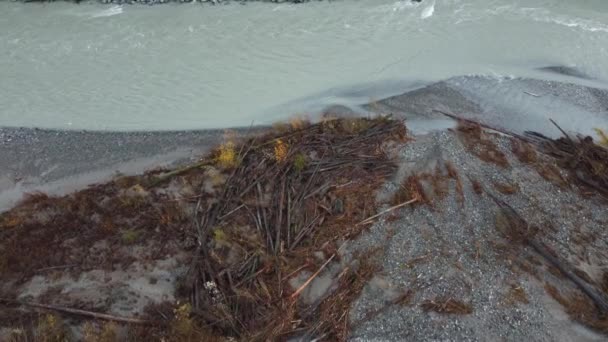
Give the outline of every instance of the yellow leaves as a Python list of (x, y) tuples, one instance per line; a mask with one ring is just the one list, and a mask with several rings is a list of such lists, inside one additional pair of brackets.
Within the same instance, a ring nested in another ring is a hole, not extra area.
[(280, 138), (275, 141), (274, 154), (275, 160), (280, 163), (283, 162), (287, 159), (288, 151), (289, 147), (287, 143), (283, 142)]
[(237, 137), (236, 133), (233, 131), (227, 130), (229, 131), (224, 132), (223, 140), (226, 141), (220, 146), (218, 155), (215, 158), (218, 165), (223, 168), (228, 169), (236, 167), (239, 164), (235, 141), (236, 141)]
[(235, 148), (235, 144), (231, 141), (228, 141), (220, 146), (219, 153), (216, 160), (219, 165), (224, 168), (232, 168), (237, 166), (237, 160)]
[(296, 117), (292, 117), (289, 122), (292, 129), (297, 130), (302, 129), (309, 125), (309, 121), (303, 117), (301, 116), (294, 116)]
[(142, 195), (146, 195), (147, 193), (146, 191), (141, 184), (137, 184), (132, 187), (131, 186), (131, 190), (135, 193)]
[(179, 305), (178, 307), (174, 309), (174, 317), (171, 323), (171, 329), (174, 336), (174, 340), (179, 341), (192, 341), (197, 340), (196, 338), (198, 333), (196, 327), (195, 322), (190, 317), (192, 309), (191, 305), (186, 303), (187, 304)]
[(18, 226), (22, 223), (22, 219), (17, 216), (12, 216), (12, 215), (2, 219), (0, 217), (0, 227), (5, 228), (14, 228)]
[(599, 128), (594, 128), (595, 132), (598, 134), (599, 138), (599, 144), (605, 147), (608, 147), (608, 134), (605, 133), (604, 130), (603, 130)]
[(174, 311), (175, 319), (180, 320), (188, 319), (190, 317), (191, 311), (192, 309), (190, 304), (186, 303), (185, 303), (174, 309)]

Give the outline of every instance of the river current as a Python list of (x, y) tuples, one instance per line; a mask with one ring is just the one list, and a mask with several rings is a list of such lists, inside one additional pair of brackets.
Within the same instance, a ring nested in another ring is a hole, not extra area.
[(602, 87), (608, 76), (608, 0), (566, 0), (426, 0), (420, 3), (390, 0), (342, 0), (302, 4), (232, 3), (226, 5), (176, 4), (153, 6), (55, 3), (31, 4), (0, 1), (0, 126), (106, 130), (174, 130), (220, 128), (268, 123), (296, 114), (312, 114), (327, 105), (338, 104), (353, 106), (374, 101), (437, 81), (463, 75), (483, 75), (499, 79), (516, 77), (549, 78), (566, 82), (579, 82), (574, 78), (540, 72), (537, 68), (554, 65), (570, 66), (590, 76), (595, 86)]

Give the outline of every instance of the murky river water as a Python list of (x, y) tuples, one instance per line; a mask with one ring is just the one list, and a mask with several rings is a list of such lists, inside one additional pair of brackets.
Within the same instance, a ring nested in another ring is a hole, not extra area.
[(551, 65), (572, 65), (598, 79), (608, 79), (608, 0), (500, 0), (426, 0), (421, 3), (390, 0), (344, 0), (295, 5), (256, 3), (213, 6), (205, 5), (120, 6), (91, 3), (78, 5), (62, 3), (40, 4), (0, 3), (0, 126), (20, 126), (53, 128), (111, 130), (157, 130), (215, 128), (265, 123), (299, 112), (308, 112), (328, 103), (356, 104), (396, 94), (421, 84), (458, 75), (482, 75), (544, 77), (533, 68)]

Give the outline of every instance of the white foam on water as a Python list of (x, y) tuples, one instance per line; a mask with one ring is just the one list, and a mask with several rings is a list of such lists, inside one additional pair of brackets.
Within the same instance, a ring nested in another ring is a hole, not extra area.
[(554, 13), (549, 10), (541, 8), (525, 8), (521, 10), (521, 12), (536, 21), (556, 24), (579, 29), (590, 32), (604, 32), (608, 33), (608, 25), (594, 20), (589, 19), (563, 15)]
[(435, 9), (435, 1), (433, 1), (430, 6), (426, 7), (422, 12), (421, 15), (421, 19), (426, 19), (432, 16), (433, 16)]
[(90, 16), (92, 18), (96, 18), (107, 17), (116, 15), (124, 13), (123, 12), (123, 7), (120, 5), (115, 5), (105, 10), (95, 13)]

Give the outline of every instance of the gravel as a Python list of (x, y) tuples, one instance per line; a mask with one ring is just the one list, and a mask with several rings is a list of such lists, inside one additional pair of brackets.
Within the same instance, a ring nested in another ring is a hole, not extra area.
[[(424, 170), (434, 172), (435, 166), (450, 161), (457, 169), (463, 185), (464, 202), (460, 203), (456, 190), (456, 181), (450, 179), (450, 193), (444, 200), (434, 200), (434, 208), (424, 205), (401, 209), (396, 220), (379, 222), (350, 246), (352, 250), (370, 250), (381, 246), (383, 253), (377, 260), (382, 267), (381, 277), (387, 288), (403, 293), (412, 292), (408, 305), (387, 304), (386, 291), (371, 281), (351, 310), (352, 341), (485, 341), (489, 340), (534, 341), (604, 340), (605, 338), (571, 321), (561, 306), (545, 293), (544, 283), (548, 282), (565, 290), (575, 290), (574, 284), (546, 273), (547, 265), (528, 248), (510, 243), (497, 231), (497, 206), (486, 194), (476, 195), (469, 179), (474, 179), (483, 184), (485, 190), (507, 202), (528, 222), (544, 227), (552, 226), (555, 231), (548, 231), (542, 240), (557, 251), (558, 255), (575, 266), (591, 264), (588, 269), (602, 270), (607, 266), (605, 254), (607, 243), (605, 239), (597, 239), (583, 246), (572, 242), (573, 234), (602, 234), (608, 214), (603, 205), (593, 198), (584, 198), (575, 191), (565, 191), (546, 181), (529, 165), (519, 163), (511, 153), (509, 137), (494, 135), (493, 140), (508, 157), (512, 167), (507, 169), (482, 161), (467, 151), (454, 131), (443, 131), (417, 137), (400, 151), (403, 159), (400, 178)], [(423, 301), (449, 297), (470, 304), (473, 310), (471, 314), (443, 314), (423, 311), (420, 305)], [(504, 195), (494, 189), (493, 182), (517, 184), (521, 190), (511, 195)], [(541, 264), (532, 274), (515, 267), (518, 261), (534, 259)], [(528, 303), (512, 302), (509, 295), (513, 287), (522, 288)], [(396, 189), (400, 181), (399, 177), (386, 186), (384, 197)], [(588, 274), (595, 281), (601, 281), (602, 273)]]

